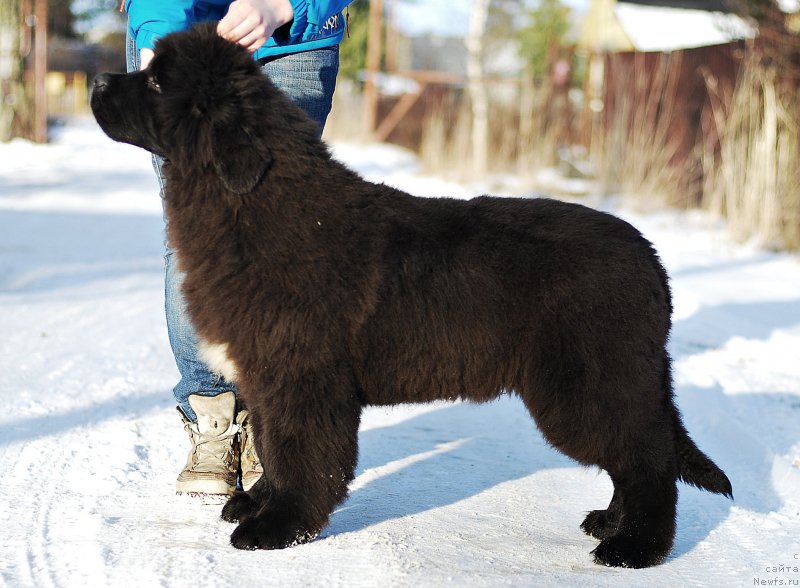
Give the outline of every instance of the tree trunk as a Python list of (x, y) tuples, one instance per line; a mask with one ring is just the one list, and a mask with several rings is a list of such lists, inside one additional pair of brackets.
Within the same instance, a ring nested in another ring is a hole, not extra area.
[(485, 75), (483, 63), (485, 33), (489, 10), (491, 0), (473, 0), (469, 30), (466, 42), (468, 54), (467, 70), (469, 92), (472, 109), (472, 143), (473, 173), (476, 178), (484, 177), (488, 168), (489, 127), (488, 114), (488, 93), (485, 81)]
[(369, 0), (369, 11), (366, 65), (366, 77), (363, 95), (363, 131), (367, 137), (372, 138), (377, 126), (379, 100), (378, 79), (381, 68), (381, 59), (383, 39), (383, 29), (384, 7), (383, 0)]
[(35, 142), (42, 143), (47, 142), (47, 119), (48, 113), (46, 87), (47, 65), (47, 34), (48, 5), (47, 0), (34, 0), (34, 19), (35, 24), (34, 45), (34, 101), (33, 134), (32, 138)]

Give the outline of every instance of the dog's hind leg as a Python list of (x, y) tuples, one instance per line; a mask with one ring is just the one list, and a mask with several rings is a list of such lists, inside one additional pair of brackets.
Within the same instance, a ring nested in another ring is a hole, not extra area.
[(313, 540), (327, 523), (334, 507), (346, 497), (348, 484), (353, 479), (357, 455), (357, 438), (361, 407), (356, 395), (345, 385), (335, 386), (321, 377), (311, 377), (279, 390), (265, 391), (255, 398), (248, 397), (246, 401), (254, 420), (257, 449), (265, 474), (248, 492), (234, 495), (223, 510), (223, 519), (240, 521), (231, 536), (231, 543), (239, 549), (279, 549)]
[[(604, 517), (590, 515), (584, 523), (584, 530), (592, 531), (602, 541), (592, 553), (596, 563), (618, 567), (641, 568), (663, 563), (672, 548), (676, 527), (677, 485), (679, 468), (671, 417), (664, 404), (650, 404), (646, 402), (615, 416), (616, 426), (612, 435), (607, 428), (605, 448), (601, 453), (597, 464), (608, 472), (614, 486), (614, 497)], [(587, 530), (587, 525), (605, 519), (606, 527), (597, 525)]]
[(621, 493), (615, 488), (613, 496), (607, 509), (591, 511), (585, 518), (580, 528), (587, 534), (599, 539), (604, 539), (617, 533), (622, 515), (622, 504)]
[(620, 495), (621, 512), (616, 533), (603, 539), (593, 553), (596, 563), (617, 567), (643, 568), (659, 564), (665, 560), (672, 547), (676, 525), (675, 521), (677, 500), (676, 473), (658, 473), (641, 466), (635, 466), (623, 475), (611, 475), (615, 488), (615, 495)]
[[(628, 394), (620, 389), (625, 378), (611, 374), (606, 378), (594, 377), (574, 359), (574, 363), (561, 362), (566, 378), (555, 369), (549, 371), (550, 381), (539, 379), (539, 386), (520, 387), (522, 398), (547, 440), (566, 455), (585, 465), (595, 465), (608, 472), (614, 484), (614, 495), (607, 509), (591, 512), (580, 525), (584, 531), (602, 541), (592, 554), (597, 563), (610, 566), (639, 568), (655, 565), (663, 561), (671, 549), (674, 537), (677, 496), (678, 461), (672, 418), (657, 388), (657, 374), (647, 373), (624, 388), (646, 392)], [(559, 390), (547, 394), (543, 390)]]

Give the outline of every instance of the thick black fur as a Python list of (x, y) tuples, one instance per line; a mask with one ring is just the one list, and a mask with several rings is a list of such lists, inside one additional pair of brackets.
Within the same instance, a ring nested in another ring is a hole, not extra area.
[(199, 337), (223, 345), (237, 369), (237, 383), (255, 424), (255, 438), (266, 475), (248, 492), (234, 495), (222, 511), (226, 520), (240, 522), (230, 540), (238, 548), (281, 548), (311, 540), (324, 528), (334, 507), (344, 499), (356, 465), (359, 419), (363, 406), (462, 399), (484, 403), (507, 391), (519, 395), (548, 442), (575, 461), (607, 470), (615, 487), (609, 508), (589, 513), (581, 528), (601, 541), (593, 553), (598, 564), (644, 568), (663, 561), (673, 545), (678, 480), (731, 497), (729, 479), (689, 438), (673, 399), (667, 343), (672, 312), (667, 277), (650, 243), (624, 221), (582, 206), (545, 199), (424, 199), (365, 181), (332, 158), (308, 118), (264, 77), (246, 50), (220, 39), (208, 25), (163, 38), (147, 71), (98, 77), (91, 104), (100, 126), (113, 139), (134, 144), (166, 157), (168, 236), (186, 273), (184, 291)]

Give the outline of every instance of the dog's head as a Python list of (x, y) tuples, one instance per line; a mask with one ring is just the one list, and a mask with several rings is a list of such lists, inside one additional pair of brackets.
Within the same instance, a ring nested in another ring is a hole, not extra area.
[(242, 194), (252, 190), (270, 166), (272, 158), (263, 121), (268, 119), (272, 101), (281, 101), (280, 93), (260, 72), (257, 64), (245, 49), (218, 36), (213, 24), (207, 23), (186, 31), (168, 35), (157, 43), (154, 58), (145, 70), (124, 74), (101, 74), (95, 79), (91, 100), (92, 111), (103, 131), (112, 139), (138, 146), (164, 157), (184, 174), (192, 174), (211, 167), (229, 190)]

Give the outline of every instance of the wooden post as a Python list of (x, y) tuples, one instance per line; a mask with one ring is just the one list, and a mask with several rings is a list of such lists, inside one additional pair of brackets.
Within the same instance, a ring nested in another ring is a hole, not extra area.
[(377, 125), (378, 109), (378, 98), (377, 77), (380, 72), (382, 42), (383, 0), (370, 0), (369, 21), (369, 28), (367, 46), (366, 75), (363, 97), (363, 126), (366, 136), (371, 137)]
[(47, 63), (47, 0), (35, 0), (34, 12), (35, 16), (34, 67), (34, 113), (33, 140), (38, 143), (47, 143), (47, 106), (46, 85)]
[(421, 83), (417, 91), (404, 94), (397, 103), (383, 120), (374, 132), (374, 139), (380, 142), (385, 142), (393, 131), (423, 94), (426, 85)]

